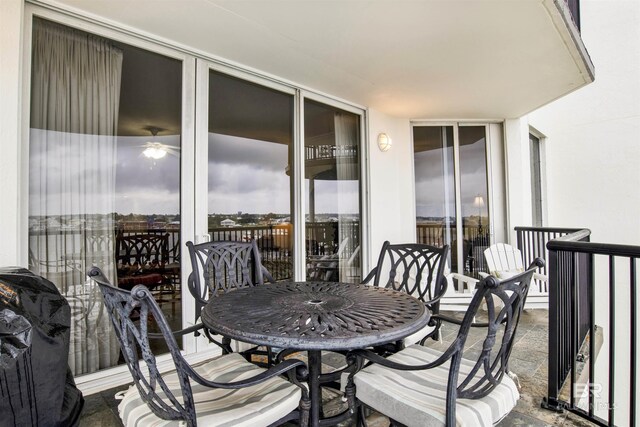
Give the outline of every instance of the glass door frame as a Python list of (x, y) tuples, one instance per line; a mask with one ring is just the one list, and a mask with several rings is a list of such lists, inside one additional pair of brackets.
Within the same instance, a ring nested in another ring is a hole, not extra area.
[[(29, 145), (32, 33), (34, 17), (38, 17), (182, 61), (180, 196), (180, 210), (182, 325), (187, 327), (195, 323), (195, 303), (186, 285), (191, 271), (191, 262), (184, 242), (190, 240), (197, 242), (208, 232), (206, 199), (199, 196), (207, 186), (206, 166), (207, 160), (206, 142), (208, 113), (208, 70), (214, 70), (294, 96), (293, 156), (297, 164), (294, 170), (292, 193), (294, 200), (292, 214), (294, 221), (294, 279), (305, 280), (306, 274), (304, 242), (305, 236), (305, 209), (303, 125), (305, 98), (357, 114), (360, 118), (360, 145), (361, 151), (360, 172), (361, 268), (364, 273), (369, 270), (370, 213), (368, 160), (369, 156), (368, 119), (365, 107), (331, 97), (277, 78), (229, 64), (221, 60), (163, 40), (156, 40), (150, 35), (127, 26), (101, 21), (96, 17), (78, 12), (72, 12), (54, 5), (26, 3), (24, 9), (22, 38), (23, 44), (21, 134), (20, 194), (27, 195), (29, 190)], [(86, 395), (130, 382), (130, 374), (124, 364), (75, 378), (77, 384)], [(195, 336), (183, 336), (183, 351), (193, 363), (211, 356), (211, 352), (200, 352)], [(21, 241), (28, 242), (28, 197), (21, 197), (19, 204), (20, 229), (19, 233)], [(162, 370), (171, 365), (171, 356), (166, 354), (158, 357), (158, 367)], [(28, 248), (25, 244), (19, 256), (22, 265), (27, 266)]]
[[(485, 153), (487, 180), (487, 211), (489, 219), (489, 235), (491, 243), (503, 233), (497, 233), (494, 218), (496, 209), (494, 201), (497, 189), (494, 177), (498, 170), (493, 151), (495, 150), (494, 144), (502, 142), (501, 138), (498, 142), (493, 125), (503, 122), (493, 121), (447, 121), (411, 120), (411, 147), (412, 159), (415, 159), (414, 144), (414, 127), (453, 127), (454, 178), (456, 225), (456, 240), (462, 242), (463, 238), (461, 194), (459, 128), (464, 127), (485, 127)], [(456, 257), (458, 269), (457, 273), (464, 274), (464, 262), (463, 245), (458, 245), (456, 254), (450, 254)], [(415, 204), (416, 198), (415, 176), (416, 172), (414, 168), (413, 173), (414, 213), (416, 208)], [(413, 160), (411, 168), (415, 167)]]
[[(296, 159), (302, 167), (298, 168), (300, 172), (296, 177), (300, 184), (299, 202), (295, 207), (301, 210), (301, 218), (306, 218), (305, 206), (307, 206), (306, 194), (304, 185), (305, 175), (304, 165), (306, 160), (303, 147), (304, 143), (304, 101), (308, 100), (323, 104), (355, 114), (359, 117), (360, 153), (360, 176), (359, 191), (360, 227), (360, 248), (361, 274), (366, 274), (369, 270), (369, 226), (370, 199), (368, 193), (369, 186), (368, 181), (368, 160), (369, 156), (368, 147), (368, 140), (366, 132), (367, 126), (367, 116), (364, 109), (309, 91), (301, 91), (297, 111), (299, 115), (296, 120), (299, 124), (300, 151)], [(305, 260), (305, 237), (306, 231), (304, 222), (301, 223), (300, 229), (296, 230), (297, 259)], [(296, 280), (306, 280), (306, 267), (303, 262), (296, 266)]]
[[(209, 83), (210, 71), (218, 72), (286, 94), (294, 97), (294, 117), (298, 117), (295, 110), (298, 104), (299, 91), (294, 88), (275, 81), (246, 72), (234, 67), (228, 66), (205, 59), (196, 58), (195, 108), (196, 113), (195, 129), (193, 189), (194, 193), (193, 212), (194, 234), (194, 243), (202, 243), (210, 240), (208, 232), (208, 146), (209, 112)], [(293, 158), (297, 158), (302, 151), (299, 142), (298, 121), (294, 118), (293, 123)], [(207, 340), (202, 337), (195, 343), (195, 351), (214, 348)], [(301, 190), (299, 189), (298, 170), (294, 165), (294, 175), (292, 193), (297, 195)], [(298, 227), (299, 212), (295, 208), (291, 214), (294, 225), (294, 236), (296, 236), (296, 227)], [(297, 249), (294, 253), (294, 267), (297, 279), (298, 252)], [(195, 314), (195, 306), (190, 308), (192, 319)]]
[[(195, 108), (197, 112), (195, 125), (194, 194), (207, 194), (208, 187), (207, 176), (208, 147), (209, 71), (216, 71), (249, 82), (290, 95), (294, 96), (292, 158), (294, 159), (293, 178), (291, 193), (293, 199), (291, 216), (293, 220), (293, 238), (294, 280), (304, 281), (306, 277), (305, 248), (305, 238), (306, 198), (304, 178), (305, 174), (304, 125), (304, 103), (306, 99), (325, 104), (358, 115), (360, 119), (359, 129), (361, 154), (360, 173), (361, 254), (362, 271), (367, 271), (368, 249), (368, 204), (366, 196), (366, 159), (368, 155), (365, 134), (366, 125), (365, 121), (366, 117), (365, 110), (323, 95), (237, 68), (205, 59), (197, 58), (196, 63), (196, 97)], [(199, 243), (208, 240), (207, 199), (202, 197), (194, 197), (194, 242)]]
[[(180, 236), (181, 243), (180, 260), (181, 269), (180, 278), (181, 282), (182, 324), (183, 328), (194, 324), (195, 302), (186, 285), (191, 264), (185, 242), (195, 236), (192, 211), (195, 195), (193, 187), (193, 175), (195, 128), (195, 56), (123, 30), (112, 28), (94, 19), (69, 15), (54, 8), (26, 3), (25, 7), (23, 33), (23, 98), (21, 156), (21, 194), (28, 195), (29, 189), (29, 143), (32, 36), (34, 18), (38, 17), (158, 54), (181, 61), (182, 65), (182, 73), (180, 155)], [(76, 377), (76, 383), (85, 393), (106, 389), (123, 382), (121, 378), (131, 378), (126, 365), (120, 365)], [(20, 233), (24, 242), (28, 241), (28, 197), (22, 197), (20, 207), (21, 217), (24, 221)], [(187, 354), (195, 353), (195, 337), (188, 335), (183, 337), (183, 352)], [(168, 353), (158, 357), (159, 367), (171, 364), (172, 357)], [(22, 253), (22, 265), (27, 265), (28, 249), (25, 244)]]

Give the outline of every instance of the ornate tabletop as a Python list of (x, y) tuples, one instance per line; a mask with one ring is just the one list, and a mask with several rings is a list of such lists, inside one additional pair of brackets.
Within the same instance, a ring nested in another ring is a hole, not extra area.
[(303, 350), (346, 350), (382, 344), (399, 340), (424, 327), (429, 321), (430, 313), (420, 301), (402, 292), (370, 286), (330, 282), (282, 282), (278, 283), (235, 290), (211, 299), (202, 312), (202, 321), (209, 328), (221, 334), (241, 341), (276, 347)]

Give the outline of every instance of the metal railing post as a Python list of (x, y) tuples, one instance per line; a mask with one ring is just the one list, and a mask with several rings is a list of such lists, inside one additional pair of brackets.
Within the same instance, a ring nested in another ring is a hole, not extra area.
[(548, 369), (548, 381), (547, 396), (543, 398), (542, 407), (548, 409), (560, 412), (563, 410), (563, 406), (558, 400), (558, 394), (561, 385), (559, 381), (560, 364), (559, 355), (563, 343), (560, 342), (560, 330), (563, 319), (561, 319), (561, 308), (559, 302), (561, 290), (560, 287), (558, 251), (549, 251), (548, 255), (549, 279), (549, 308)]

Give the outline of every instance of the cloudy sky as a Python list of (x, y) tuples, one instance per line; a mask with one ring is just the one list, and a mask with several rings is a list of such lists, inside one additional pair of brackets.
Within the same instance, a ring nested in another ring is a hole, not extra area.
[[(266, 214), (270, 212), (290, 214), (290, 177), (285, 173), (288, 161), (288, 145), (210, 133), (209, 138), (208, 183), (208, 212), (221, 214), (238, 212)], [(120, 137), (118, 143), (118, 167), (116, 173), (116, 209), (118, 213), (175, 214), (179, 209), (179, 157), (170, 155), (155, 161), (141, 155), (141, 147), (148, 138)], [(356, 213), (358, 209), (358, 181), (350, 181), (339, 184), (335, 181), (316, 181), (316, 213)], [(155, 138), (161, 143), (177, 147), (180, 141), (177, 136)], [(338, 184), (344, 196), (337, 200)]]
[(115, 211), (121, 214), (133, 213), (138, 214), (179, 214), (180, 196), (179, 192), (180, 182), (180, 136), (174, 135), (172, 136), (158, 136), (153, 138), (153, 142), (158, 142), (176, 148), (162, 159), (154, 160), (146, 157), (142, 154), (145, 142), (150, 141), (151, 137), (118, 137), (118, 158), (116, 172), (116, 188)]
[[(85, 136), (32, 129), (30, 149), (30, 215), (55, 215), (117, 212), (121, 214), (178, 214), (180, 204), (180, 177), (179, 136), (158, 136), (153, 140), (175, 148), (165, 157), (156, 161), (141, 154), (150, 137), (118, 137), (116, 150), (114, 137)], [(285, 173), (288, 160), (287, 145), (215, 134), (209, 134), (208, 193), (209, 213), (272, 213), (290, 214), (290, 177)], [(337, 213), (350, 214), (358, 212), (358, 181), (316, 181), (316, 213)], [(115, 154), (115, 177), (113, 168)], [(308, 194), (308, 180), (305, 188)]]
[[(290, 213), (290, 176), (285, 173), (288, 162), (288, 145), (215, 134), (209, 134), (209, 172), (208, 213), (234, 213), (240, 211), (248, 213)], [(333, 181), (316, 181), (315, 189), (316, 213), (340, 213), (345, 214), (358, 212), (358, 181), (339, 182)], [(338, 198), (338, 187), (343, 196)], [(308, 195), (308, 179), (305, 187)]]

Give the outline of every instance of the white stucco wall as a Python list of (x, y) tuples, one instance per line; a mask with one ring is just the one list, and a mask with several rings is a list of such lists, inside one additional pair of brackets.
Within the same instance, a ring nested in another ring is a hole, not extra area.
[[(370, 155), (369, 166), (370, 198), (370, 226), (371, 232), (370, 261), (369, 265), (374, 265), (380, 252), (383, 243), (386, 239), (395, 242), (415, 242), (416, 237), (415, 202), (413, 183), (413, 153), (410, 120), (394, 118), (370, 109), (368, 113), (369, 151)], [(393, 145), (387, 152), (380, 151), (377, 145), (377, 135), (383, 132), (392, 137)]]
[[(545, 135), (548, 226), (586, 227), (592, 230), (591, 241), (595, 242), (640, 245), (640, 1), (608, 0), (580, 0), (582, 35), (596, 69), (595, 82), (529, 115), (528, 123)], [(616, 365), (616, 425), (628, 425), (629, 392), (629, 347), (630, 337), (629, 272), (627, 259), (616, 262), (616, 306), (615, 311)], [(594, 322), (602, 328), (603, 345), (596, 359), (595, 387), (603, 387), (596, 399), (596, 413), (606, 419), (608, 406), (609, 322), (609, 276), (608, 257), (596, 257), (595, 278), (597, 303)]]
[(594, 83), (530, 114), (529, 123), (545, 135), (548, 211), (549, 225), (587, 227), (592, 230), (592, 241), (640, 245), (640, 2), (615, 0), (582, 0), (581, 4), (582, 36), (596, 68), (596, 78)]
[(531, 180), (528, 138), (529, 132), (529, 125), (526, 118), (506, 119), (504, 124), (505, 146), (504, 150), (505, 166), (505, 186), (507, 205), (507, 226), (507, 243), (516, 244), (514, 227), (531, 225), (532, 221), (531, 186)]
[(19, 188), (20, 141), (21, 129), (20, 121), (21, 95), (21, 37), (24, 5), (22, 0), (1, 0), (0, 5), (0, 143), (2, 155), (0, 155), (0, 199), (2, 203), (0, 210), (0, 266), (19, 265), (20, 243)]

